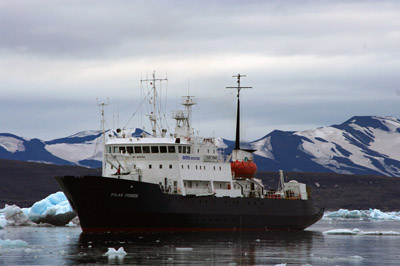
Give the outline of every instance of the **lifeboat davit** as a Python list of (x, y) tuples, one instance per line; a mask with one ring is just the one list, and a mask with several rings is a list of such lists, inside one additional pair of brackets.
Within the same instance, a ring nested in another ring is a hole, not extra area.
[(231, 169), (232, 173), (235, 178), (252, 178), (254, 177), (257, 170), (257, 168), (256, 164), (252, 161), (251, 160), (247, 161), (241, 161), (235, 160), (237, 161), (231, 162)]

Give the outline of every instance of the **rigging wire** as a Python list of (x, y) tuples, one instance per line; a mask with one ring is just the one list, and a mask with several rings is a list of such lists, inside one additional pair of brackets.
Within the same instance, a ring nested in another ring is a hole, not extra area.
[(125, 129), (132, 119), (136, 114), (143, 104), (147, 99), (148, 95), (149, 96), (151, 92), (151, 90), (150, 90), (142, 101), (139, 106), (132, 115), (128, 121), (123, 128), (124, 129)]

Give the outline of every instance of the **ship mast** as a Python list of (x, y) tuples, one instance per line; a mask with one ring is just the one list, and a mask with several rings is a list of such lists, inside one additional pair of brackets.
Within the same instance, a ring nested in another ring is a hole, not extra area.
[(240, 148), (240, 98), (240, 90), (243, 89), (249, 89), (253, 87), (241, 87), (240, 84), (240, 78), (242, 77), (246, 77), (246, 75), (236, 74), (238, 75), (232, 76), (237, 78), (237, 87), (227, 87), (225, 88), (232, 89), (236, 89), (237, 91), (237, 110), (236, 127), (236, 131), (235, 150), (239, 150)]
[(149, 80), (151, 85), (152, 85), (153, 96), (152, 99), (153, 109), (149, 116), (150, 121), (151, 123), (153, 136), (156, 137), (157, 137), (156, 128), (157, 130), (157, 121), (158, 119), (156, 110), (157, 106), (157, 95), (156, 84), (155, 86), (156, 81), (165, 81), (169, 80), (167, 78), (161, 79), (156, 79), (155, 76), (155, 70), (152, 75), (152, 79), (149, 79), (141, 80), (141, 82), (149, 82)]
[(103, 149), (102, 167), (102, 176), (105, 176), (106, 162), (106, 155), (105, 138), (106, 138), (105, 133), (105, 118), (104, 111), (105, 107), (109, 104), (102, 103), (98, 103), (99, 108), (100, 106), (101, 112), (101, 129), (102, 133)]

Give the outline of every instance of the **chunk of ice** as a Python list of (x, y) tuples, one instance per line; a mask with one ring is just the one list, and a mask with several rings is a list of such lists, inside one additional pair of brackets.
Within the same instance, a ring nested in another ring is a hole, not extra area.
[(24, 247), (28, 246), (28, 243), (22, 240), (12, 240), (8, 239), (4, 240), (0, 239), (0, 247), (4, 248), (5, 247)]
[(116, 256), (118, 257), (122, 257), (126, 255), (127, 253), (125, 252), (123, 247), (121, 247), (117, 250), (116, 250), (113, 248), (108, 248), (108, 251), (103, 255), (107, 256), (116, 257)]
[(357, 228), (353, 228), (355, 229), (336, 229), (330, 230), (323, 232), (323, 234), (332, 235), (370, 235), (389, 236), (400, 236), (400, 232), (390, 231), (363, 231)]
[(339, 209), (338, 211), (328, 212), (326, 212), (323, 218), (324, 219), (332, 220), (333, 219), (361, 219), (365, 220), (388, 221), (400, 221), (400, 212), (383, 212), (378, 209), (360, 210), (355, 210)]
[(192, 251), (193, 249), (194, 248), (186, 247), (176, 247), (176, 250), (179, 251)]
[(29, 220), (29, 219), (21, 208), (15, 205), (7, 205), (7, 203), (4, 209), (4, 217), (6, 221), (6, 225), (21, 226), (26, 226), (33, 225), (32, 221)]

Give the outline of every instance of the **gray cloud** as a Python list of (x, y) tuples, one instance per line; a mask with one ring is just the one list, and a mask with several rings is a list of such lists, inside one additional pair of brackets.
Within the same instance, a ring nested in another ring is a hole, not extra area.
[[(0, 118), (0, 131), (19, 132), (26, 136), (36, 135), (47, 138), (56, 137), (84, 126), (97, 127), (99, 119), (89, 113), (96, 113), (95, 98), (114, 98), (119, 104), (120, 120), (128, 120), (140, 98), (140, 79), (155, 70), (162, 76), (168, 73), (168, 94), (171, 98), (169, 110), (176, 108), (176, 98), (187, 93), (189, 80), (190, 93), (199, 97), (197, 124), (203, 133), (233, 137), (235, 98), (225, 87), (235, 85), (232, 75), (237, 73), (248, 74), (243, 84), (253, 86), (253, 90), (243, 93), (244, 120), (254, 131), (248, 130), (243, 136), (250, 140), (264, 135), (275, 128), (296, 130), (314, 126), (340, 123), (354, 115), (370, 114), (400, 116), (397, 106), (400, 62), (400, 4), (396, 1), (200, 1), (43, 1), (8, 1), (0, 3), (0, 91), (2, 95), (0, 111), (9, 114)], [(25, 123), (18, 123), (25, 114), (36, 117)], [(44, 117), (50, 123), (43, 128), (35, 127)], [(64, 125), (50, 131), (50, 124)]]

